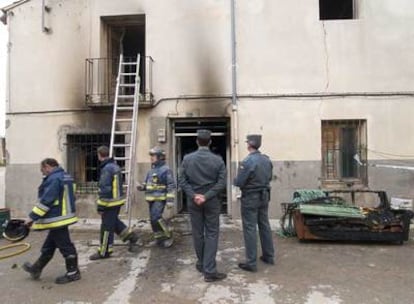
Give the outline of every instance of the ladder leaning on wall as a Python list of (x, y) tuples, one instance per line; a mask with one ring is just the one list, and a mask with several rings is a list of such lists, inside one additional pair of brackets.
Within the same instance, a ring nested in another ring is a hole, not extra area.
[(140, 79), (139, 75), (140, 59), (140, 54), (137, 54), (137, 57), (132, 59), (126, 58), (121, 54), (120, 56), (114, 101), (111, 133), (110, 146), (110, 156), (120, 164), (124, 163), (122, 169), (124, 184), (124, 190), (126, 202), (126, 211), (128, 215), (128, 226), (131, 227), (131, 203), (133, 196), (133, 190), (135, 161), (135, 157), (137, 130), (137, 123), (139, 104), (139, 97)]

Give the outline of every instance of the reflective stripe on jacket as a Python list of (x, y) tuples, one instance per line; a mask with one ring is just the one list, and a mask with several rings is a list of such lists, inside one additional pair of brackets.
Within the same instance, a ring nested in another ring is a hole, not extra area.
[(160, 201), (173, 200), (175, 197), (175, 192), (176, 186), (172, 172), (169, 167), (165, 163), (165, 161), (159, 160), (152, 165), (152, 169), (147, 173), (145, 180), (145, 200), (150, 202), (155, 201)]
[(57, 167), (48, 175), (44, 178), (38, 190), (38, 203), (33, 208), (29, 216), (34, 222), (32, 228), (38, 230), (50, 229), (67, 226), (77, 222), (74, 191), (73, 180), (62, 168)]
[(125, 202), (125, 198), (122, 185), (123, 181), (122, 177), (121, 168), (117, 164), (112, 158), (108, 158), (103, 161), (100, 166), (99, 191), (99, 198), (97, 201), (98, 208), (109, 208), (118, 206), (122, 206)]

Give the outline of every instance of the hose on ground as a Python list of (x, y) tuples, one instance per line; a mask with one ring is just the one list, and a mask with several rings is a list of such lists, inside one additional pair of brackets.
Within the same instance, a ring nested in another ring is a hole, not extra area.
[(16, 251), (8, 253), (1, 255), (0, 253), (0, 260), (15, 256), (23, 253), (27, 251), (31, 248), (31, 245), (28, 243), (15, 243), (7, 245), (3, 246), (0, 246), (0, 252), (13, 248), (23, 247)]

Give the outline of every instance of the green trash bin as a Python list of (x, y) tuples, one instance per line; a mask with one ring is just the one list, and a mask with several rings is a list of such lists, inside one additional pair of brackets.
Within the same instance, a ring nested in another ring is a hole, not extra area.
[(0, 238), (3, 238), (3, 234), (5, 227), (3, 227), (3, 225), (6, 221), (10, 220), (10, 209), (8, 208), (0, 208)]

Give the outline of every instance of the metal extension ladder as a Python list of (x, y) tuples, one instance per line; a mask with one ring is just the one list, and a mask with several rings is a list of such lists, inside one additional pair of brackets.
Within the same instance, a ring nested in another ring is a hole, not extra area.
[(128, 226), (131, 226), (131, 200), (133, 196), (135, 157), (137, 130), (137, 123), (139, 104), (139, 97), (140, 79), (139, 75), (140, 59), (140, 53), (130, 61), (130, 58), (126, 59), (122, 54), (120, 56), (113, 111), (110, 145), (110, 156), (121, 165), (124, 184), (123, 183), (126, 202), (126, 211), (128, 215)]

